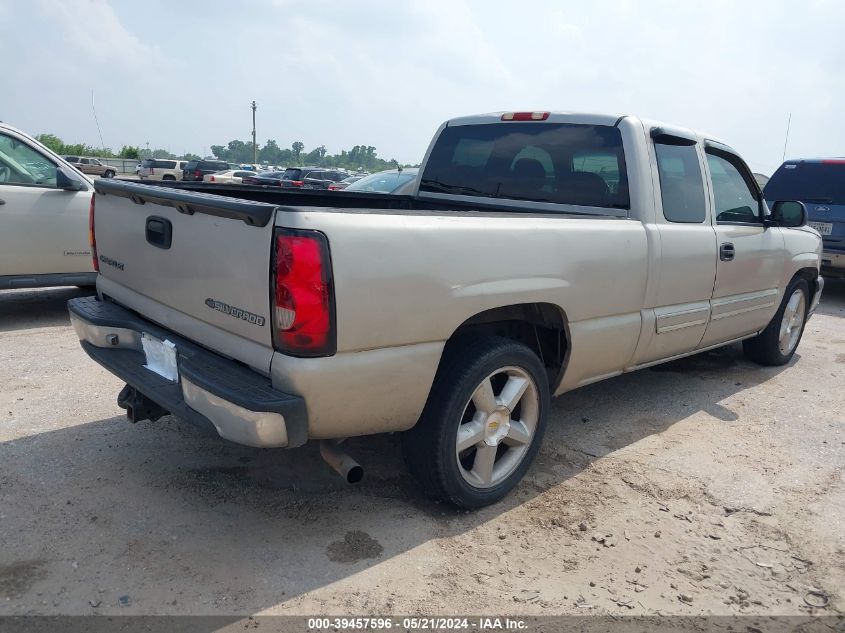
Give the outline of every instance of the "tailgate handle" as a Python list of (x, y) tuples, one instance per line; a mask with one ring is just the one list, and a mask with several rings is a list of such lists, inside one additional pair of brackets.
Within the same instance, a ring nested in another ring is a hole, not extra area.
[(171, 247), (172, 239), (172, 225), (170, 221), (164, 218), (157, 216), (149, 216), (146, 221), (146, 241), (157, 248), (168, 249)]

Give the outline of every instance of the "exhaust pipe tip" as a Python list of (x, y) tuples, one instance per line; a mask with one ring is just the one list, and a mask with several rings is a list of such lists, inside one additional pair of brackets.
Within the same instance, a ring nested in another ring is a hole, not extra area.
[(350, 484), (354, 484), (359, 482), (363, 479), (364, 471), (361, 465), (356, 462), (351, 456), (339, 447), (340, 441), (336, 440), (320, 440), (320, 452), (322, 457), (326, 463)]
[(355, 465), (347, 471), (346, 478), (347, 483), (352, 484), (359, 483), (363, 478), (364, 473), (363, 468), (359, 465)]

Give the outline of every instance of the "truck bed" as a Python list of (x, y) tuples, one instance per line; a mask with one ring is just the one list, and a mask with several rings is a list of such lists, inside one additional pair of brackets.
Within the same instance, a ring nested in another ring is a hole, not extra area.
[[(442, 202), (432, 199), (422, 199), (409, 195), (398, 195), (348, 191), (331, 192), (320, 190), (293, 190), (263, 185), (215, 184), (200, 182), (160, 181), (134, 181), (114, 179), (110, 180), (97, 180), (94, 188), (101, 193), (125, 194), (154, 197), (154, 191), (148, 187), (166, 188), (170, 199), (174, 190), (186, 194), (184, 200), (196, 203), (195, 193), (278, 206), (301, 207), (319, 207), (327, 211), (336, 209), (351, 213), (361, 210), (369, 213), (382, 211), (403, 212), (435, 211), (441, 213), (465, 213), (471, 211), (506, 213), (524, 213), (538, 215), (537, 209), (525, 209), (516, 201), (495, 200), (488, 204), (481, 201), (466, 202), (451, 200)], [(558, 211), (550, 214), (577, 217), (628, 217), (627, 210), (620, 209), (618, 215), (594, 214), (581, 212), (565, 213)]]

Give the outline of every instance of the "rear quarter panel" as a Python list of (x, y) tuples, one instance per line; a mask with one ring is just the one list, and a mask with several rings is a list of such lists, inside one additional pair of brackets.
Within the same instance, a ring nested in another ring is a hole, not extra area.
[(337, 355), (323, 359), (300, 359), (276, 354), (271, 370), (276, 384), (306, 397), (311, 437), (332, 437), (406, 429), (414, 424), (425, 402), (445, 343), (464, 321), (488, 309), (522, 303), (544, 302), (560, 307), (572, 336), (567, 381), (558, 391), (621, 371), (633, 355), (639, 337), (647, 271), (648, 249), (644, 227), (638, 220), (540, 215), (472, 213), (437, 214), (364, 211), (360, 213), (315, 209), (286, 212), (283, 207), (277, 215), (277, 225), (321, 230), (328, 236), (334, 277), (337, 321)]

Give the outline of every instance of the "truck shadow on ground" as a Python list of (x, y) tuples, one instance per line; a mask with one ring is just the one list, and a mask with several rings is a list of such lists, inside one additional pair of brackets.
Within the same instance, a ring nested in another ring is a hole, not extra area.
[[(731, 427), (744, 421), (720, 402), (787, 369), (758, 367), (743, 360), (739, 346), (730, 347), (619, 377), (572, 392), (553, 401), (548, 430), (537, 461), (521, 485), (503, 502), (476, 512), (462, 512), (422, 497), (404, 470), (396, 435), (349, 440), (348, 449), (366, 469), (364, 482), (349, 487), (322, 462), (315, 444), (291, 451), (251, 449), (222, 442), (173, 417), (132, 425), (118, 417), (73, 426), (0, 444), (0, 480), (3, 484), (2, 509), (6, 517), (17, 516), (15, 527), (4, 529), (4, 550), (0, 557), (0, 595), (12, 598), (17, 612), (93, 613), (93, 600), (104, 602), (97, 612), (117, 611), (119, 596), (130, 596), (132, 606), (120, 609), (121, 614), (205, 612), (252, 614), (276, 606), (391, 560), (421, 545), (462, 534), (536, 498), (581, 473), (593, 463), (702, 411), (716, 419), (729, 442)], [(590, 512), (555, 494), (542, 502), (558, 506), (561, 512)], [(371, 605), (375, 611), (389, 610), (389, 605)], [(45, 595), (54, 607), (41, 607)]]
[(69, 299), (96, 294), (94, 288), (62, 287), (18, 290), (6, 290), (0, 291), (0, 332), (8, 332), (36, 328), (66, 325), (70, 323), (66, 304)]

